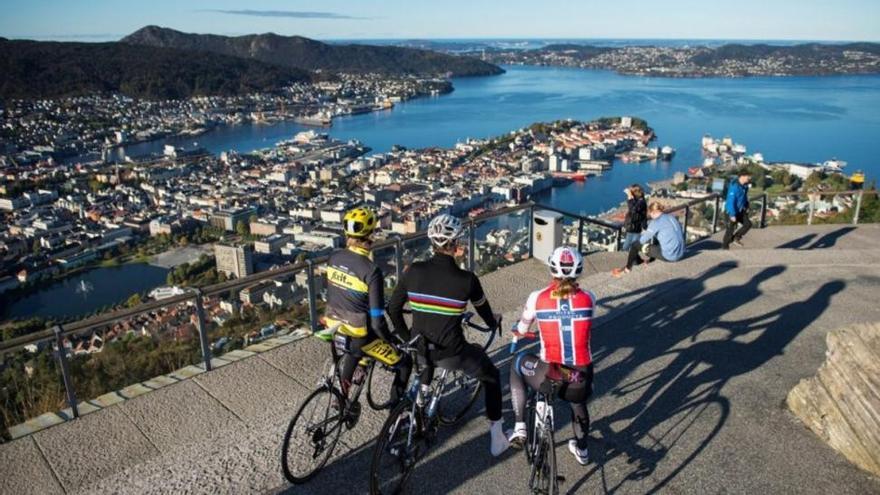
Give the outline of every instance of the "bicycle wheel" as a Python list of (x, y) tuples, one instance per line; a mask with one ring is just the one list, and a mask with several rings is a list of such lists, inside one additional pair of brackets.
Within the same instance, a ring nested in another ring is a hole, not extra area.
[(539, 436), (532, 458), (532, 464), (529, 483), (532, 493), (546, 495), (558, 495), (559, 491), (556, 461), (554, 436), (552, 428), (543, 428), (537, 433)]
[(423, 434), (413, 413), (413, 404), (405, 399), (393, 408), (377, 439), (373, 454), (370, 471), (370, 491), (371, 495), (402, 493), (419, 459), (423, 457), (428, 448)]
[(437, 414), (440, 424), (446, 426), (451, 426), (458, 422), (465, 416), (476, 400), (482, 388), (482, 384), (477, 380), (470, 377), (460, 370), (450, 372), (440, 398)]
[(344, 422), (342, 417), (343, 401), (341, 395), (334, 389), (325, 386), (317, 389), (308, 396), (290, 422), (284, 437), (282, 449), (282, 469), (287, 480), (295, 484), (301, 484), (312, 478), (326, 463), (332, 454), (340, 436)]
[[(392, 408), (395, 404), (392, 394), (393, 390), (394, 370), (381, 364), (372, 361), (369, 367), (367, 382), (367, 401), (371, 408), (375, 410), (382, 410)], [(377, 372), (377, 367), (381, 370)]]

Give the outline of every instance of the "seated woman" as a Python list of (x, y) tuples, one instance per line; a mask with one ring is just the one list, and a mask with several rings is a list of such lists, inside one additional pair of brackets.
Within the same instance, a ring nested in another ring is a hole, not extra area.
[(510, 385), (512, 402), (516, 420), (515, 427), (510, 437), (511, 447), (522, 448), (526, 438), (526, 427), (524, 418), (526, 395), (525, 383), (534, 390), (538, 390), (546, 379), (562, 383), (558, 390), (558, 397), (570, 403), (573, 413), (574, 439), (569, 441), (569, 449), (582, 466), (588, 463), (587, 437), (590, 421), (586, 403), (592, 392), (593, 370), (590, 346), (591, 320), (596, 299), (594, 295), (579, 288), (576, 280), (583, 270), (583, 259), (576, 249), (561, 246), (555, 250), (548, 261), (553, 279), (548, 286), (532, 293), (528, 298), (520, 320), (514, 332), (519, 337), (535, 336), (535, 332), (531, 331), (532, 324), (537, 320), (537, 331), (541, 341), (540, 356), (524, 352), (518, 354), (510, 373)]
[[(652, 203), (648, 209), (648, 214), (651, 219), (646, 230), (641, 235), (638, 242), (633, 243), (630, 247), (625, 267), (612, 270), (612, 276), (619, 277), (630, 272), (633, 266), (643, 262), (640, 256), (640, 252), (648, 257), (648, 261), (659, 259), (670, 262), (679, 261), (682, 257), (685, 250), (684, 235), (682, 227), (676, 218), (663, 212), (662, 206), (658, 203)], [(655, 239), (659, 244), (652, 243)]]

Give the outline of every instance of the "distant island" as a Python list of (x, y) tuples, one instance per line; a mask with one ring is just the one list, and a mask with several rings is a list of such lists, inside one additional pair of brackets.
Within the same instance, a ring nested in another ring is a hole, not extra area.
[(505, 72), (497, 66), (473, 57), (457, 56), (428, 50), (395, 46), (379, 46), (360, 44), (330, 44), (298, 36), (283, 36), (272, 33), (247, 35), (234, 37), (208, 34), (192, 34), (155, 26), (147, 26), (123, 38), (122, 43), (217, 53), (252, 59), (282, 66), (317, 71), (356, 73), (373, 73), (389, 75), (411, 75), (424, 77), (449, 76), (455, 77), (496, 75)]
[(481, 51), (483, 58), (494, 63), (576, 67), (613, 70), (621, 74), (632, 75), (670, 77), (736, 77), (759, 76), (803, 76), (849, 74), (880, 74), (880, 43), (859, 43), (833, 44), (808, 43), (789, 46), (729, 44), (717, 47), (695, 46), (682, 47), (642, 46), (615, 47), (575, 44), (553, 44), (537, 49), (528, 50), (514, 49), (491, 49)]

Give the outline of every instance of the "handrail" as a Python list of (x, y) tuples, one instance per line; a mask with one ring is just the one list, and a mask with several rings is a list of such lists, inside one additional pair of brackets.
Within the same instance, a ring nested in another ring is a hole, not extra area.
[(573, 217), (588, 223), (592, 223), (603, 227), (616, 230), (621, 228), (620, 224), (615, 223), (567, 211), (559, 208), (536, 204), (534, 207), (550, 211)]
[(716, 193), (712, 193), (700, 198), (696, 198), (692, 200), (685, 203), (680, 204), (673, 207), (664, 211), (664, 213), (670, 214), (671, 213), (675, 213), (681, 210), (684, 210), (692, 206), (712, 200), (721, 197)]
[[(329, 258), (328, 254), (302, 262), (285, 266), (232, 280), (192, 289), (185, 294), (154, 301), (149, 301), (130, 308), (124, 308), (79, 320), (63, 325), (62, 338), (164, 307), (192, 300), (200, 296), (213, 296), (231, 290), (243, 288), (265, 280), (273, 279), (287, 275), (293, 275), (307, 269), (309, 265), (319, 265), (325, 263)], [(55, 330), (51, 327), (0, 342), (0, 355), (18, 350), (30, 345), (56, 338)], [(520, 205), (498, 209), (463, 221), (464, 226), (472, 226), (490, 219), (534, 207), (534, 203), (528, 202)], [(397, 236), (375, 243), (371, 250), (379, 250), (396, 246), (399, 238), (401, 243), (426, 238), (427, 234), (423, 231), (401, 236)]]
[[(65, 337), (164, 307), (192, 300), (199, 296), (213, 296), (226, 291), (242, 288), (262, 281), (295, 274), (307, 269), (309, 265), (319, 265), (325, 263), (330, 256), (324, 255), (304, 262), (284, 266), (238, 279), (228, 281), (197, 288), (184, 294), (156, 301), (149, 301), (131, 308), (125, 308), (86, 318), (64, 325), (60, 336)], [(538, 208), (558, 213), (609, 229), (619, 230), (622, 226), (616, 223), (594, 218), (554, 207), (532, 202), (527, 202), (522, 204), (491, 211), (463, 221), (464, 225), (469, 227), (493, 218), (532, 208)], [(55, 338), (55, 333), (51, 327), (0, 342), (0, 355), (34, 344)], [(752, 198), (773, 197), (816, 194), (822, 196), (846, 194), (878, 194), (877, 190), (851, 190), (843, 191), (801, 192), (795, 191), (771, 193), (763, 193)], [(373, 247), (374, 251), (395, 247), (398, 242), (407, 242), (425, 238), (427, 234), (423, 231), (410, 234), (395, 236), (376, 243)], [(669, 209), (665, 213), (673, 213), (710, 200), (722, 198), (718, 193), (712, 193), (701, 198), (697, 198)]]
[(766, 195), (768, 198), (794, 196), (808, 196), (812, 195), (821, 196), (852, 195), (863, 194), (871, 194), (876, 195), (880, 194), (880, 191), (871, 189), (865, 189), (863, 190), (829, 191), (816, 191), (812, 192), (802, 191), (781, 191), (769, 193), (765, 192), (751, 197), (748, 199), (756, 199), (761, 198)]

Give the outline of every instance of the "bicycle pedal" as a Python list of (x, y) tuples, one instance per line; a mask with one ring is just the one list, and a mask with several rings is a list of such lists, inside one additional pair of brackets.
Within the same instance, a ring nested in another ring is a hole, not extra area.
[(565, 480), (565, 476), (563, 475), (557, 475), (556, 480), (557, 478), (557, 482), (564, 482)]

